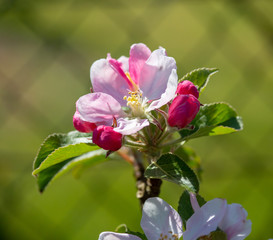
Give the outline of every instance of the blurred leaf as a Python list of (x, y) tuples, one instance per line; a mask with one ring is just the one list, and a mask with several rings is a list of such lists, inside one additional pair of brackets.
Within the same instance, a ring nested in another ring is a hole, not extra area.
[(243, 123), (241, 117), (237, 116), (236, 111), (229, 105), (225, 103), (214, 103), (210, 104), (206, 104), (201, 107), (198, 113), (194, 119), (190, 124), (195, 128), (191, 129), (183, 129), (179, 132), (183, 139), (186, 140), (199, 137), (206, 136), (220, 135), (227, 134), (239, 131), (243, 129)]
[(46, 139), (42, 145), (34, 162), (34, 168), (33, 175), (37, 176), (37, 180), (38, 186), (40, 191), (43, 192), (45, 188), (49, 183), (65, 173), (76, 166), (81, 168), (99, 163), (107, 160), (105, 157), (106, 151), (102, 150), (97, 146), (92, 144), (90, 138), (90, 134), (85, 134), (74, 131), (67, 134), (52, 134)]
[(169, 153), (170, 154), (165, 154), (160, 157), (157, 161), (158, 162), (151, 163), (147, 168), (145, 172), (145, 176), (149, 178), (158, 178), (166, 180), (180, 185), (186, 189), (191, 192), (195, 192), (195, 193), (199, 191), (199, 183), (197, 177), (192, 169), (181, 159), (177, 156)]
[(184, 80), (188, 80), (194, 83), (197, 87), (199, 92), (201, 93), (205, 88), (211, 76), (217, 72), (218, 72), (218, 69), (214, 68), (200, 68), (192, 71), (183, 76), (179, 81), (180, 82)]
[[(186, 228), (186, 221), (193, 215), (194, 211), (192, 208), (190, 200), (190, 195), (188, 191), (186, 189), (181, 196), (179, 200), (178, 207), (178, 212), (180, 215), (182, 219), (184, 227)], [(203, 197), (201, 197), (198, 193), (196, 196), (200, 207), (204, 205), (206, 202)]]
[(183, 145), (183, 146), (178, 147), (173, 153), (185, 161), (191, 169), (192, 169), (196, 172), (199, 179), (200, 181), (201, 177), (202, 170), (201, 165), (201, 159), (191, 147)]

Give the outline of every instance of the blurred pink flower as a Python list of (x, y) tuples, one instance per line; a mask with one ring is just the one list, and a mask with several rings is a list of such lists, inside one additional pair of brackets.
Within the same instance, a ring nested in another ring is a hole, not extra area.
[[(144, 204), (143, 209), (143, 213), (141, 221), (141, 226), (148, 240), (163, 240), (168, 239), (177, 240), (183, 235), (182, 228), (182, 221), (179, 215), (170, 205), (160, 198), (156, 197), (154, 198), (149, 198)], [(99, 240), (141, 240), (140, 238), (134, 235), (130, 234), (125, 234), (110, 232), (104, 232), (99, 235)]]

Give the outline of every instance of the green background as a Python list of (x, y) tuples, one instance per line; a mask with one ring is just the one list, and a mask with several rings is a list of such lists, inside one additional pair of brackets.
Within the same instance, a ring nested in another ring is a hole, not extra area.
[[(88, 169), (78, 180), (67, 174), (50, 186), (42, 195), (38, 193), (35, 180), (31, 175), (32, 163), (40, 144), (46, 136), (53, 132), (66, 132), (73, 130), (72, 117), (75, 110), (75, 101), (82, 95), (88, 93), (90, 87), (89, 70), (91, 63), (100, 58), (104, 58), (109, 51), (116, 59), (121, 55), (127, 55), (132, 43), (143, 42), (153, 50), (161, 46), (167, 49), (168, 54), (176, 59), (179, 77), (197, 67), (217, 67), (221, 71), (213, 76), (201, 98), (202, 103), (226, 101), (235, 107), (244, 120), (245, 128), (243, 132), (230, 135), (193, 140), (188, 144), (195, 148), (202, 160), (204, 170), (200, 193), (208, 200), (217, 197), (226, 198), (229, 203), (236, 202), (243, 205), (253, 223), (252, 233), (248, 239), (267, 239), (273, 236), (272, 226), (273, 180), (272, 142), (273, 128), (273, 101), (272, 97), (273, 81), (272, 55), (273, 51), (273, 2), (269, 0), (229, 1), (183, 0), (153, 0), (131, 1), (127, 0), (103, 1), (72, 0), (64, 1), (29, 1), (1, 0), (0, 8), (0, 156), (0, 239), (97, 239), (100, 232), (113, 229), (121, 223), (125, 223), (133, 229), (140, 230), (139, 224), (141, 216), (135, 194), (135, 184), (131, 167), (128, 163), (115, 160)], [(174, 184), (164, 182), (161, 196), (176, 208), (182, 189)]]

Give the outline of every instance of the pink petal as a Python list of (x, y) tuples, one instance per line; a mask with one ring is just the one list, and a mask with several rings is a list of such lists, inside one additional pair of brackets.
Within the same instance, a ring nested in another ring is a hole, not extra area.
[(136, 119), (138, 118), (133, 119), (129, 119), (120, 118), (117, 122), (117, 127), (113, 130), (120, 133), (123, 135), (129, 135), (133, 134), (137, 132), (143, 128), (149, 125), (149, 121), (146, 119)]
[(166, 240), (167, 239), (171, 238), (172, 234), (177, 234), (179, 240), (183, 233), (182, 230), (182, 221), (179, 215), (170, 205), (160, 198), (154, 197), (156, 198), (149, 198), (145, 203), (143, 207), (143, 212), (141, 222), (141, 226), (145, 234), (149, 240), (153, 240), (161, 238), (167, 236)]
[(218, 225), (221, 221), (222, 220), (226, 210), (227, 206), (226, 200), (222, 199), (217, 199), (217, 198), (210, 201), (209, 201), (205, 204), (190, 217), (186, 224), (186, 231), (185, 231), (183, 236), (183, 240), (195, 240), (202, 236), (208, 235), (211, 232), (216, 230)]
[(73, 117), (73, 124), (76, 130), (80, 131), (81, 132), (87, 132), (85, 133), (91, 132), (97, 127), (96, 124), (89, 122), (83, 121), (80, 117), (80, 115), (78, 111), (76, 111)]
[(149, 57), (151, 55), (151, 51), (150, 50), (145, 44), (140, 43), (138, 44), (133, 44), (131, 47), (130, 52), (129, 65), (129, 69), (130, 75), (133, 81), (137, 84), (138, 84), (142, 68), (145, 63), (145, 62)]
[(166, 56), (165, 49), (161, 48), (152, 52), (150, 56), (143, 66), (140, 74), (139, 83), (139, 88), (143, 91), (143, 95), (149, 99), (149, 100), (153, 100), (161, 98), (161, 96), (166, 90), (169, 79), (173, 69), (176, 69), (176, 63), (174, 58)]
[(113, 117), (118, 118), (126, 115), (125, 114), (122, 110), (121, 106), (117, 100), (116, 100), (111, 96), (107, 94), (99, 92), (95, 93), (90, 93), (80, 97), (76, 103), (76, 108), (80, 115), (80, 118), (84, 121), (94, 123), (97, 125), (108, 125), (108, 126), (112, 125), (112, 123)]
[(94, 129), (92, 139), (93, 143), (97, 144), (100, 147), (106, 150), (116, 151), (121, 148), (122, 144), (122, 134), (119, 133), (113, 130), (113, 128), (114, 127), (101, 125)]
[(147, 109), (147, 111), (151, 111), (155, 109), (157, 109), (166, 104), (174, 98), (177, 87), (178, 75), (177, 77), (176, 69), (173, 69), (169, 77), (165, 91), (160, 97), (160, 99), (153, 101)]
[[(124, 77), (125, 74), (121, 68), (121, 62), (119, 68), (120, 66), (119, 71), (110, 64), (108, 60), (104, 59), (100, 59), (100, 60), (95, 61), (91, 67), (90, 72), (90, 76), (93, 88), (95, 92), (102, 92), (110, 95), (117, 100), (120, 104), (120, 105), (125, 106), (127, 102), (122, 98), (126, 95), (128, 95), (128, 89), (130, 89), (128, 82)], [(124, 75), (120, 75), (122, 71)]]
[(104, 232), (102, 233), (101, 233), (98, 240), (141, 240), (140, 238), (134, 235), (128, 234), (119, 233), (109, 232)]
[(250, 220), (246, 220), (247, 214), (246, 210), (239, 204), (234, 204), (227, 205), (227, 209), (225, 215), (219, 225), (218, 224), (219, 228), (225, 232), (229, 240), (242, 240), (244, 239), (250, 234), (251, 230), (251, 222)]
[(121, 67), (124, 72), (129, 72), (129, 58), (124, 56), (122, 56), (116, 60), (121, 63)]

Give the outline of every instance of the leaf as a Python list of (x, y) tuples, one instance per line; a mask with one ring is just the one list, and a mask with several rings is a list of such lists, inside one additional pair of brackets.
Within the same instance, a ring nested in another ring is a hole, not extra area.
[[(186, 221), (193, 215), (194, 211), (192, 208), (190, 200), (190, 195), (188, 191), (184, 191), (179, 200), (178, 208), (178, 212), (181, 217), (182, 220), (185, 227), (186, 229)], [(198, 193), (196, 196), (200, 207), (204, 205), (206, 202), (203, 197), (201, 197)]]
[(149, 178), (158, 178), (166, 180), (180, 185), (186, 189), (191, 192), (195, 192), (195, 193), (199, 191), (199, 182), (193, 170), (181, 159), (177, 156), (169, 153), (170, 154), (165, 154), (160, 157), (157, 161), (158, 162), (151, 163), (147, 168), (145, 172), (145, 176)]
[(48, 137), (44, 142), (41, 147), (34, 162), (34, 168), (33, 175), (37, 176), (37, 181), (40, 192), (43, 192), (47, 185), (51, 182), (70, 170), (76, 167), (81, 168), (99, 163), (107, 160), (105, 157), (106, 151), (101, 149), (97, 146), (93, 144), (90, 139), (90, 134), (81, 133), (74, 131), (67, 134), (53, 134)]
[(173, 153), (185, 161), (191, 169), (192, 169), (196, 172), (199, 179), (200, 181), (201, 179), (202, 168), (201, 165), (201, 159), (191, 147), (183, 145), (183, 146), (178, 147)]
[(218, 72), (218, 69), (214, 68), (200, 68), (192, 71), (183, 76), (179, 81), (180, 82), (184, 80), (188, 80), (192, 82), (193, 82), (193, 84), (197, 86), (199, 92), (201, 93), (205, 88), (211, 76), (217, 72)]
[(214, 103), (210, 104), (206, 104), (200, 107), (200, 109), (198, 113), (194, 119), (191, 123), (194, 129), (183, 129), (179, 132), (182, 137), (182, 140), (186, 140), (204, 136), (210, 136), (227, 134), (239, 131), (243, 129), (243, 123), (241, 117), (237, 116), (236, 112), (229, 104), (225, 103)]
[(33, 169), (35, 169), (39, 167), (39, 166), (45, 159), (50, 154), (55, 150), (60, 147), (63, 147), (71, 144), (82, 143), (91, 143), (93, 142), (87, 138), (92, 136), (91, 135), (86, 133), (81, 133), (77, 131), (73, 131), (66, 134), (55, 133), (48, 136), (42, 144), (34, 161)]

